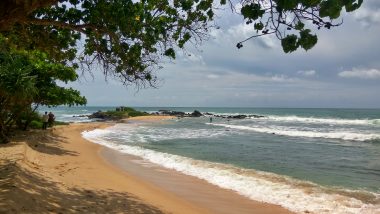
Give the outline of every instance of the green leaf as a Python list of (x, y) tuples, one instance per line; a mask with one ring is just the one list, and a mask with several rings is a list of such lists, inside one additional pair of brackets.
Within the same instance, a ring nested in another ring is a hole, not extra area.
[(166, 56), (170, 57), (174, 59), (176, 58), (174, 49), (172, 48), (170, 48), (166, 50), (164, 54)]
[(297, 42), (297, 36), (293, 34), (287, 36), (281, 40), (281, 44), (285, 53), (289, 53), (295, 51), (299, 46), (299, 44)]
[(345, 0), (346, 4), (345, 3), (345, 8), (347, 12), (351, 12), (357, 9), (362, 5), (363, 1), (364, 0)]
[(303, 23), (299, 21), (295, 26), (295, 29), (298, 30), (302, 30), (304, 27), (305, 26), (304, 23)]
[(308, 29), (304, 30), (303, 29), (300, 33), (300, 37), (298, 41), (298, 43), (301, 47), (307, 51), (308, 50), (315, 46), (318, 40), (316, 35), (313, 35), (309, 33), (312, 32)]
[(285, 10), (289, 10), (295, 8), (297, 6), (298, 2), (297, 0), (276, 0), (278, 10), (280, 11)]
[(262, 17), (265, 12), (264, 10), (261, 10), (261, 8), (259, 4), (253, 3), (252, 4), (246, 5), (241, 8), (241, 13), (244, 17), (246, 19), (250, 19), (255, 20), (259, 18), (260, 17)]
[(262, 30), (264, 28), (264, 24), (261, 22), (256, 23), (254, 25), (254, 29), (257, 30)]
[(341, 10), (343, 6), (341, 0), (327, 0), (322, 2), (321, 1), (319, 15), (322, 17), (330, 17), (331, 19), (335, 19), (339, 17), (340, 15)]
[(299, 2), (303, 5), (307, 7), (315, 7), (319, 4), (320, 4), (322, 0), (300, 0)]

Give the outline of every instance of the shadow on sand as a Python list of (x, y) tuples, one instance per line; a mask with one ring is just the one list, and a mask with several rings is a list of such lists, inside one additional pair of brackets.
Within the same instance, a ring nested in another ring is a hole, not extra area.
[(116, 213), (157, 214), (162, 213), (159, 209), (143, 203), (137, 198), (127, 193), (111, 191), (95, 191), (83, 189), (70, 189), (63, 191), (62, 184), (51, 182), (45, 179), (41, 175), (21, 169), (15, 164), (9, 163), (0, 167), (0, 213)]
[(66, 137), (60, 136), (54, 133), (52, 129), (46, 130), (39, 130), (21, 131), (17, 132), (13, 138), (12, 137), (12, 142), (26, 142), (30, 148), (38, 152), (42, 153), (58, 155), (76, 155), (78, 154), (74, 151), (65, 150), (61, 145), (66, 143)]
[[(88, 189), (69, 188), (64, 184), (45, 177), (41, 171), (35, 172), (22, 167), (17, 162), (21, 159), (11, 156), (0, 158), (0, 213), (103, 213), (161, 214), (163, 212), (157, 208), (143, 202), (135, 196), (128, 193), (111, 190), (106, 190), (96, 191)], [(63, 149), (60, 144), (65, 143), (65, 138), (54, 134), (49, 130), (44, 132), (38, 130), (22, 133), (13, 139), (14, 142), (27, 142), (29, 147), (41, 153), (59, 155), (78, 155), (77, 153)], [(7, 145), (1, 145), (0, 149), (6, 149), (5, 147), (17, 146), (17, 143), (11, 143)]]

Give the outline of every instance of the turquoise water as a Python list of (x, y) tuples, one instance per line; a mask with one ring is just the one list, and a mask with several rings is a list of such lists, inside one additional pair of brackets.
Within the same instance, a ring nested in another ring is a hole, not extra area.
[[(149, 131), (141, 127), (141, 136), (145, 135), (149, 136), (154, 134), (161, 135), (169, 133), (175, 136), (186, 132), (190, 134), (206, 130), (210, 133), (220, 133), (212, 137), (187, 138), (187, 136), (162, 140), (146, 137), (141, 145), (146, 148), (193, 158), (215, 162), (231, 164), (244, 168), (255, 169), (287, 175), (300, 179), (309, 180), (323, 185), (340, 186), (353, 189), (362, 189), (380, 192), (380, 110), (348, 109), (250, 109), (238, 108), (234, 109), (212, 108), (197, 108), (203, 112), (251, 114), (265, 115), (272, 118), (239, 120), (230, 120), (214, 118), (211, 125), (207, 118), (187, 119), (178, 120), (170, 123), (150, 126)], [(175, 110), (190, 111), (195, 108), (172, 108)], [(313, 133), (324, 133), (315, 137)], [(149, 107), (141, 110), (150, 111)]]
[[(297, 109), (265, 108), (137, 108), (141, 110), (151, 112), (163, 109), (190, 112), (196, 109), (202, 112), (210, 112), (214, 114), (254, 114), (266, 116), (262, 118), (251, 118), (238, 120), (214, 118), (211, 124), (208, 117), (175, 119), (157, 123), (119, 124), (106, 130), (100, 130), (84, 133), (85, 137), (93, 141), (130, 154), (141, 156), (151, 161), (206, 180), (216, 185), (233, 190), (252, 199), (279, 204), (293, 211), (300, 212), (307, 210), (316, 213), (380, 213), (380, 109)], [(99, 108), (89, 107), (87, 111), (95, 111)]]

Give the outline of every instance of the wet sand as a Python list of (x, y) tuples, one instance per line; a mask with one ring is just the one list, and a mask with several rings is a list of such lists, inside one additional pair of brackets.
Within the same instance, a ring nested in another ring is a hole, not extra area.
[(218, 187), (198, 178), (186, 175), (170, 169), (164, 168), (156, 164), (146, 161), (139, 157), (121, 153), (111, 149), (103, 148), (100, 153), (109, 163), (124, 170), (129, 174), (138, 178), (146, 181), (160, 188), (173, 194), (182, 199), (190, 202), (196, 206), (204, 208), (213, 213), (227, 214), (236, 213), (242, 214), (247, 213), (277, 213), (279, 214), (292, 213), (279, 206), (265, 203), (256, 202), (238, 194), (238, 193)]

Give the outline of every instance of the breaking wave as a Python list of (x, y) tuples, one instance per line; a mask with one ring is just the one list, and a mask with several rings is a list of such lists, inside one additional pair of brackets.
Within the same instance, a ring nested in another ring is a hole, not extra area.
[(233, 129), (253, 131), (255, 132), (272, 134), (279, 135), (295, 137), (321, 138), (340, 139), (345, 140), (360, 141), (364, 141), (380, 139), (380, 134), (365, 134), (361, 133), (343, 132), (323, 132), (315, 131), (293, 130), (287, 129), (283, 127), (278, 126), (262, 127), (255, 127), (239, 125), (222, 124), (214, 123), (206, 123), (214, 126), (219, 126)]
[(280, 205), (294, 212), (325, 213), (360, 213), (367, 214), (380, 212), (380, 196), (375, 193), (364, 191), (355, 191), (330, 187), (331, 188), (323, 187), (313, 183), (294, 179), (287, 176), (283, 176), (272, 173), (263, 172), (250, 169), (244, 169), (232, 166), (232, 165), (208, 162), (146, 149), (136, 146), (131, 146), (109, 141), (105, 136), (111, 133), (109, 130), (96, 129), (92, 131), (87, 131), (82, 133), (83, 137), (95, 143), (132, 155), (138, 156), (144, 159), (167, 168), (173, 169), (188, 175), (194, 176), (225, 189), (230, 189), (250, 199)]

